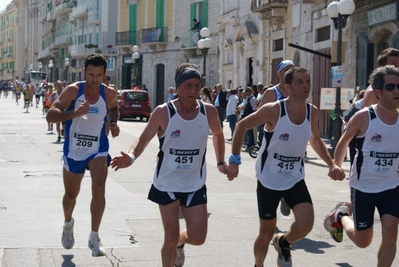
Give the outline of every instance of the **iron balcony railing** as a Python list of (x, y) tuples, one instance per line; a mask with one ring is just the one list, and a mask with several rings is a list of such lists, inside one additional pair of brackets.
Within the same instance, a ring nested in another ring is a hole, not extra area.
[(142, 29), (142, 43), (161, 42), (167, 42), (167, 27), (156, 27), (152, 28)]
[(139, 44), (139, 40), (140, 32), (138, 31), (128, 31), (126, 32), (117, 32), (116, 34), (116, 38), (115, 45), (118, 46), (137, 45)]

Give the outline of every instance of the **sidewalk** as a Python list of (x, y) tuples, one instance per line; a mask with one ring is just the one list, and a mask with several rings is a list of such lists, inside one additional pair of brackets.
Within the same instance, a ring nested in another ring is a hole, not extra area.
[[(313, 149), (309, 142), (307, 148), (307, 155), (305, 158), (306, 163), (317, 165), (323, 167), (327, 167), (326, 163), (321, 159)], [(347, 159), (345, 159), (342, 165), (343, 170), (349, 175), (350, 170), (349, 151), (348, 149), (347, 155)], [(231, 135), (229, 126), (228, 122), (224, 121), (223, 124), (223, 130), (225, 138), (225, 139), (230, 138)], [(331, 143), (330, 139), (326, 139), (322, 138), (322, 140), (327, 148), (331, 147)], [(230, 144), (232, 142), (226, 142), (226, 144)], [(226, 148), (228, 152), (229, 150), (227, 149), (227, 145)], [(245, 153), (247, 152), (243, 152), (241, 153)]]

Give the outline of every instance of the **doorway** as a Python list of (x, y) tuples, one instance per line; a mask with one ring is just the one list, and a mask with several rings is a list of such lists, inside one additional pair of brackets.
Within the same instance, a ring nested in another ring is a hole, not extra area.
[(157, 64), (159, 65), (156, 65), (156, 80), (155, 84), (156, 88), (156, 104), (157, 106), (164, 103), (165, 101), (164, 97), (165, 93), (165, 65), (161, 64)]

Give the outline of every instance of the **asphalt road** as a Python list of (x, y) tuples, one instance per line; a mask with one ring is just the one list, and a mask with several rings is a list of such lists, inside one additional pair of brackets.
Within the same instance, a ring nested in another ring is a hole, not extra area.
[[(47, 132), (47, 126), (40, 108), (31, 107), (29, 113), (9, 98), (0, 98), (0, 267), (88, 266), (149, 267), (161, 266), (160, 253), (163, 237), (163, 232), (158, 207), (147, 199), (147, 194), (151, 184), (158, 144), (158, 139), (154, 139), (143, 154), (132, 167), (115, 172), (110, 169), (106, 189), (107, 204), (99, 234), (107, 251), (107, 257), (93, 258), (87, 246), (87, 238), (90, 231), (89, 207), (91, 195), (90, 189), (91, 181), (87, 173), (84, 180), (74, 213), (76, 246), (70, 250), (63, 249), (60, 242), (63, 219), (61, 202), (63, 194), (62, 169), (59, 161), (63, 145), (56, 142), (56, 135)], [(230, 266), (234, 267), (253, 266), (253, 245), (258, 229), (258, 221), (256, 201), (256, 180), (254, 176), (254, 159), (243, 152), (239, 178), (231, 182), (217, 171), (211, 137), (209, 138), (208, 161), (208, 197), (209, 229), (206, 243), (201, 247), (186, 246), (186, 266), (192, 267), (207, 266), (213, 267)], [(327, 177), (327, 169), (320, 164), (306, 164), (306, 180), (314, 202), (315, 216), (314, 228), (306, 238), (293, 244), (292, 257), (295, 266), (319, 266), (327, 267), (376, 266), (376, 254), (381, 239), (379, 218), (375, 217), (374, 239), (372, 245), (365, 249), (356, 248), (346, 236), (342, 243), (335, 243), (324, 229), (322, 224), (324, 217), (338, 201), (349, 201), (349, 189), (346, 181), (334, 182)], [(122, 130), (120, 136), (110, 140), (111, 155), (116, 155), (122, 150), (126, 151), (139, 135), (147, 123), (136, 121), (117, 122)], [(278, 231), (285, 231), (293, 221), (293, 215), (285, 217), (278, 213)], [(276, 266), (277, 253), (271, 245), (264, 266)], [(231, 146), (226, 142), (226, 159)], [(230, 136), (226, 122), (225, 124), (226, 138)], [(392, 266), (399, 266), (397, 258)], [(180, 219), (181, 225), (184, 228), (184, 219)], [(317, 158), (312, 154), (315, 163)]]

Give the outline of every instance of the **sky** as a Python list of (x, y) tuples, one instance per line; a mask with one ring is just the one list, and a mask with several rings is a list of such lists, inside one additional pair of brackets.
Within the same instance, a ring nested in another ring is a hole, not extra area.
[(0, 0), (0, 11), (1, 11), (7, 7), (7, 5), (13, 0)]

